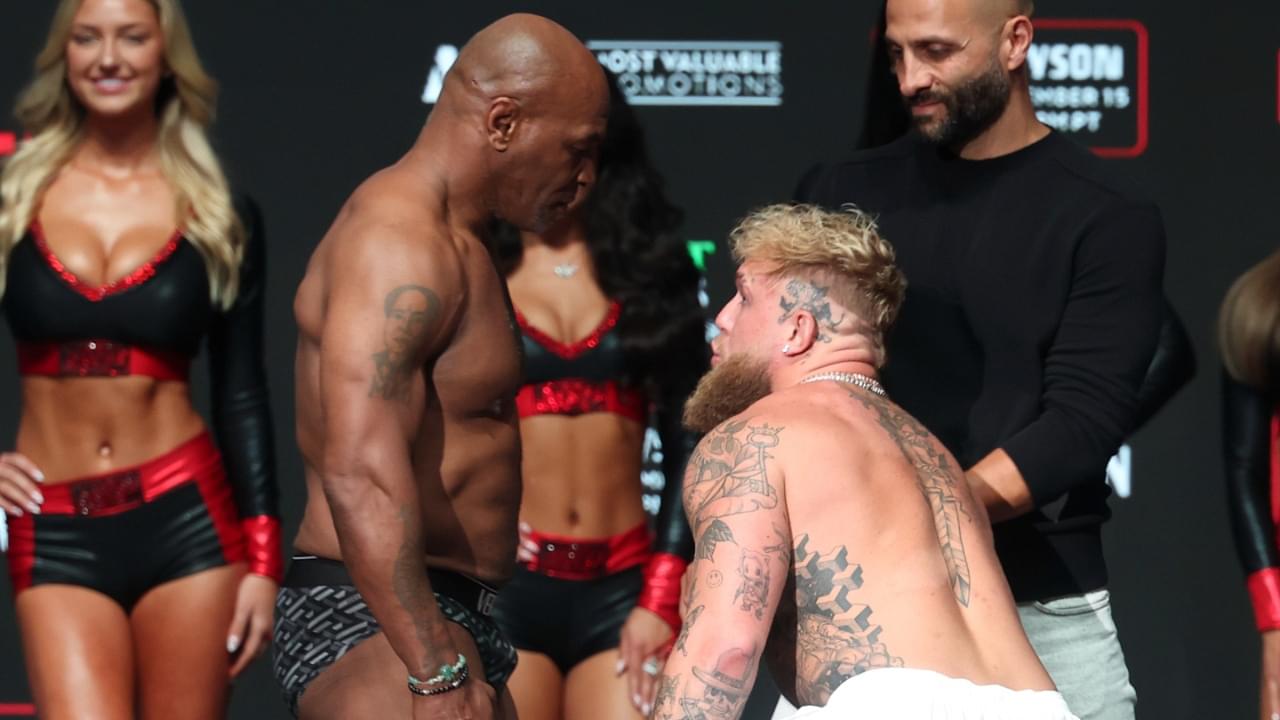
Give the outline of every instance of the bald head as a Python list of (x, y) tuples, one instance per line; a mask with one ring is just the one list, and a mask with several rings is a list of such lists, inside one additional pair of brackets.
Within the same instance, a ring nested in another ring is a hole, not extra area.
[(432, 135), (444, 135), (455, 173), (467, 174), (474, 189), (470, 194), (482, 197), (490, 213), (520, 228), (540, 233), (566, 214), (570, 206), (594, 184), (598, 148), (603, 139), (609, 110), (609, 91), (604, 72), (590, 51), (570, 31), (543, 17), (517, 13), (501, 19), (480, 31), (464, 46), (446, 78), (440, 98), (427, 124)]
[(485, 100), (503, 96), (515, 98), (526, 103), (538, 103), (558, 89), (608, 93), (603, 72), (590, 52), (576, 37), (561, 25), (540, 16), (520, 13), (506, 16), (478, 32), (462, 49), (449, 74), (442, 92), (441, 103), (446, 104), (458, 94)]

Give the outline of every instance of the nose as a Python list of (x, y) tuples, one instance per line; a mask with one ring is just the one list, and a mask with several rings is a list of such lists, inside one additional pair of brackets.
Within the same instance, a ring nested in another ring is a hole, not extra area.
[(721, 334), (726, 334), (732, 329), (733, 321), (736, 314), (735, 310), (736, 304), (736, 294), (719, 312), (713, 322)]
[(114, 38), (109, 37), (104, 39), (100, 46), (101, 48), (101, 53), (98, 59), (98, 64), (101, 70), (109, 74), (118, 69), (120, 64), (118, 58), (116, 42)]
[(577, 177), (577, 181), (580, 187), (589, 188), (593, 186), (597, 178), (597, 162), (594, 158), (585, 162)]
[(895, 69), (901, 93), (904, 98), (910, 98), (918, 93), (931, 87), (933, 83), (933, 77), (930, 68), (924, 63), (916, 60), (912, 52), (904, 51), (897, 63)]

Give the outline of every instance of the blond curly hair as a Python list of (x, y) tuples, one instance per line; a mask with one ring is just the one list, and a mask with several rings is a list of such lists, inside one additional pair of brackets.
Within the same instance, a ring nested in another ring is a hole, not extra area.
[(862, 322), (854, 331), (864, 332), (873, 339), (882, 363), (884, 337), (896, 317), (905, 293), (906, 280), (895, 264), (894, 249), (880, 236), (875, 219), (850, 204), (837, 211), (828, 211), (813, 205), (774, 204), (756, 210), (742, 220), (729, 236), (736, 262), (758, 261), (770, 269), (766, 274), (772, 278), (799, 278), (827, 287), (830, 298), (855, 315)]

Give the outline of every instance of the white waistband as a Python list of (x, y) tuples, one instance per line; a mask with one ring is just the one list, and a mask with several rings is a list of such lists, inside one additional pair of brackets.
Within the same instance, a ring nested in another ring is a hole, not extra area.
[(892, 718), (896, 720), (1075, 720), (1061, 694), (1055, 691), (1015, 690), (999, 685), (978, 685), (966, 679), (952, 678), (933, 671), (907, 668), (889, 668), (872, 670), (850, 678), (839, 686), (823, 707), (805, 706), (787, 720), (876, 720)]

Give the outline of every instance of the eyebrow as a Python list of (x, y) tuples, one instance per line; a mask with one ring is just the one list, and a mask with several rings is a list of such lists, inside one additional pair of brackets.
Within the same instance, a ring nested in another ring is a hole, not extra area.
[[(127, 31), (132, 30), (147, 29), (146, 23), (132, 22), (113, 28), (118, 31)], [(82, 22), (77, 22), (72, 27), (73, 31), (78, 30), (101, 31), (101, 26), (94, 24)]]

